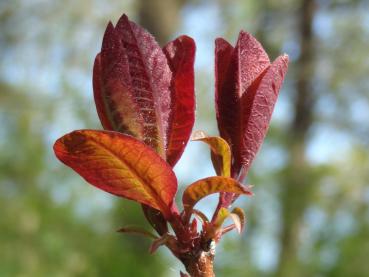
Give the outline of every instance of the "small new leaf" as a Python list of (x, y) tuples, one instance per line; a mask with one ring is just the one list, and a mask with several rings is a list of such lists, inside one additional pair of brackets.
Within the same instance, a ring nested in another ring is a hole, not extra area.
[(233, 178), (224, 177), (218, 176), (201, 179), (195, 182), (188, 186), (184, 191), (182, 200), (184, 208), (187, 214), (191, 211), (198, 201), (207, 196), (214, 193), (225, 192), (238, 194), (253, 195), (249, 187), (244, 186)]
[(246, 220), (246, 217), (244, 212), (241, 208), (237, 207), (235, 208), (234, 208), (230, 214), (230, 216), (232, 219), (239, 234), (243, 232)]
[(201, 141), (206, 143), (210, 146), (211, 152), (211, 157), (214, 168), (218, 176), (230, 177), (231, 169), (231, 153), (229, 145), (223, 138), (219, 137), (214, 137), (208, 136), (202, 131), (197, 131), (192, 134), (191, 140), (196, 141)]

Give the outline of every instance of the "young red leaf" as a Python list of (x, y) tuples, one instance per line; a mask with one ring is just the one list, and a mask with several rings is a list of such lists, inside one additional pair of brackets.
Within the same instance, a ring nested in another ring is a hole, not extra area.
[(170, 88), (172, 74), (163, 51), (153, 37), (143, 28), (128, 20), (127, 16), (123, 15), (119, 20), (115, 28), (110, 22), (105, 33), (101, 52), (96, 59), (94, 73), (94, 92), (97, 109), (104, 128), (130, 134), (143, 141), (154, 149), (164, 158), (167, 141), (167, 133), (171, 103)]
[(70, 167), (78, 173), (89, 183), (107, 192), (148, 205), (162, 212), (167, 219), (171, 217), (171, 207), (173, 204), (173, 199), (177, 189), (177, 181), (174, 173), (169, 165), (163, 160), (150, 148), (141, 142), (129, 136), (117, 132), (86, 130), (80, 130), (69, 133), (57, 140), (54, 146), (54, 150), (57, 157), (65, 164)]
[[(280, 69), (274, 69), (270, 71), (272, 67), (279, 67), (276, 65), (271, 65), (267, 55), (259, 42), (248, 33), (241, 31), (235, 49), (223, 39), (216, 39), (215, 63), (216, 65), (215, 73), (216, 77), (216, 106), (218, 127), (221, 135), (231, 146), (232, 158), (232, 171), (231, 176), (242, 181), (264, 138), (268, 127), (272, 111), (287, 68), (288, 56), (281, 56), (278, 60), (284, 60), (283, 64), (277, 61)], [(267, 73), (269, 82), (265, 80)], [(241, 177), (239, 175), (242, 168)]]
[(182, 154), (191, 134), (195, 118), (195, 105), (194, 82), (194, 63), (196, 46), (192, 38), (185, 36), (180, 36), (180, 37), (166, 45), (163, 49), (164, 54), (165, 54), (170, 68), (173, 74), (171, 86), (171, 110), (169, 124), (167, 134), (167, 161), (173, 167), (179, 159)]
[[(237, 74), (236, 76), (237, 68), (237, 57), (234, 49), (228, 42), (221, 38), (215, 40), (215, 93), (216, 115), (220, 136), (226, 140), (231, 145), (232, 155), (236, 153), (235, 149), (238, 149), (240, 144), (240, 137), (236, 135), (239, 133), (240, 119), (240, 113), (239, 96), (237, 92)], [(232, 171), (232, 178), (235, 175)]]
[(143, 141), (144, 134), (143, 123), (144, 122), (142, 116), (139, 112), (138, 104), (134, 97), (131, 78), (129, 72), (129, 63), (122, 43), (112, 23), (109, 23), (105, 32), (101, 52), (96, 56), (93, 71), (93, 82), (94, 98), (98, 114), (103, 127), (108, 130), (113, 130), (132, 135)]
[(249, 88), (248, 92), (243, 95), (241, 99), (241, 104), (243, 108), (243, 145), (240, 151), (242, 167), (240, 175), (241, 180), (245, 177), (252, 162), (263, 141), (269, 126), (269, 124), (276, 101), (288, 66), (288, 55), (283, 55), (278, 57), (262, 76), (260, 80), (256, 82)]
[(239, 194), (253, 195), (249, 187), (244, 186), (234, 179), (227, 177), (216, 176), (214, 177), (210, 177), (199, 180), (193, 183), (185, 189), (182, 200), (184, 208), (187, 214), (190, 212), (197, 202), (206, 196), (214, 193), (225, 192)]
[(214, 168), (218, 176), (230, 177), (231, 169), (231, 155), (230, 148), (228, 144), (225, 140), (220, 137), (213, 137), (207, 136), (203, 131), (197, 131), (193, 133), (191, 139), (194, 141), (201, 141), (206, 143), (210, 146), (211, 150), (211, 156)]

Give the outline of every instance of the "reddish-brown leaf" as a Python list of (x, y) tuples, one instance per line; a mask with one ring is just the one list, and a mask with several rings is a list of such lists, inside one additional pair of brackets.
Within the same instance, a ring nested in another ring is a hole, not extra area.
[[(260, 43), (248, 33), (241, 31), (235, 49), (223, 39), (216, 39), (216, 57), (215, 61), (216, 67), (215, 71), (216, 75), (216, 106), (218, 126), (221, 136), (231, 145), (232, 159), (232, 177), (237, 178), (242, 181), (251, 163), (265, 136), (266, 131), (279, 89), (283, 80), (284, 74), (287, 67), (283, 69), (270, 71), (270, 68), (276, 65), (270, 65), (269, 58)], [(268, 80), (276, 78), (276, 83), (264, 81), (268, 74)], [(263, 91), (259, 90), (263, 81)], [(274, 95), (268, 92), (273, 91)], [(271, 76), (274, 72), (276, 76)], [(239, 176), (241, 170), (241, 179)], [(269, 88), (265, 87), (269, 84)]]
[(261, 44), (250, 34), (241, 30), (236, 46), (238, 65), (237, 75), (238, 81), (238, 92), (240, 98), (253, 83), (262, 72), (270, 65), (270, 61), (267, 54), (264, 50)]
[(137, 103), (133, 96), (133, 92), (129, 70), (129, 64), (121, 41), (112, 23), (109, 23), (104, 35), (101, 53), (97, 55), (94, 66), (93, 81), (94, 97), (99, 117), (104, 128), (108, 130), (113, 130), (133, 135), (142, 141), (144, 135), (143, 122), (143, 118), (139, 112)]
[(167, 141), (167, 133), (171, 103), (170, 90), (169, 90), (172, 74), (163, 51), (152, 36), (143, 28), (128, 20), (127, 15), (122, 15), (115, 28), (110, 22), (105, 33), (100, 57), (96, 58), (94, 74), (94, 94), (99, 116), (103, 124), (104, 128), (130, 134), (143, 141), (154, 149), (164, 158)]
[(180, 37), (166, 45), (163, 49), (163, 51), (166, 56), (170, 68), (173, 74), (171, 88), (171, 110), (168, 130), (167, 131), (167, 162), (173, 166), (176, 164), (182, 154), (191, 134), (195, 118), (195, 105), (194, 82), (194, 66), (195, 52), (196, 48), (193, 39), (187, 36), (180, 36)]
[(276, 59), (261, 77), (261, 79), (256, 81), (243, 96), (241, 99), (243, 110), (243, 144), (240, 150), (242, 168), (240, 178), (241, 181), (247, 173), (250, 166), (263, 141), (268, 129), (273, 110), (285, 75), (288, 67), (288, 55), (282, 55)]
[(169, 165), (163, 160), (150, 148), (141, 142), (129, 136), (117, 132), (88, 130), (80, 130), (69, 133), (57, 140), (54, 146), (54, 150), (57, 157), (65, 164), (70, 167), (78, 173), (89, 183), (107, 192), (148, 205), (162, 212), (167, 219), (171, 217), (171, 207), (173, 204), (173, 199), (177, 189), (177, 181), (174, 173)]
[(197, 202), (206, 196), (214, 193), (225, 192), (231, 193), (253, 195), (249, 187), (244, 186), (234, 179), (232, 178), (217, 176), (214, 177), (210, 177), (199, 180), (193, 183), (185, 189), (182, 200), (184, 208), (187, 212), (191, 211)]
[[(221, 137), (225, 139), (230, 144), (232, 149), (232, 153), (237, 153), (233, 149), (239, 149), (240, 139), (237, 135), (239, 132), (240, 120), (240, 109), (239, 96), (237, 92), (237, 56), (233, 47), (228, 42), (221, 38), (215, 40), (215, 92), (216, 114), (219, 132)], [(234, 176), (233, 172), (231, 176)]]

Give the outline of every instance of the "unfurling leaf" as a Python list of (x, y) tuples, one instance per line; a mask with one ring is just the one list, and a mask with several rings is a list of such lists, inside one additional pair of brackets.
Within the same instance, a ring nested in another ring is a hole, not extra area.
[(220, 208), (217, 214), (217, 216), (213, 223), (211, 224), (213, 225), (215, 229), (220, 229), (226, 219), (229, 217), (230, 213), (228, 210), (228, 209), (221, 207), (223, 208)]
[(194, 63), (196, 46), (192, 38), (185, 36), (180, 36), (180, 37), (166, 45), (163, 49), (173, 76), (170, 91), (171, 89), (171, 107), (167, 138), (167, 162), (173, 167), (181, 156), (188, 141), (194, 124), (195, 116), (195, 105), (194, 82)]
[(237, 207), (232, 210), (232, 212), (229, 212), (228, 209), (221, 207), (215, 219), (212, 223), (212, 226), (217, 230), (221, 228), (225, 220), (229, 217), (231, 218), (234, 223), (234, 229), (235, 227), (239, 234), (243, 231), (245, 222), (245, 217), (244, 213), (242, 209)]
[(260, 43), (248, 33), (241, 31), (235, 47), (232, 47), (228, 42), (221, 38), (216, 40), (215, 59), (216, 94), (216, 111), (218, 126), (220, 134), (231, 146), (232, 157), (231, 176), (242, 182), (247, 173), (250, 166), (265, 137), (269, 124), (274, 106), (287, 69), (288, 58), (286, 54), (277, 58), (275, 62), (271, 65), (267, 55)]
[(243, 210), (241, 208), (235, 207), (230, 214), (230, 216), (234, 222), (236, 228), (239, 233), (241, 233), (244, 229), (245, 224), (246, 220), (246, 217)]
[(54, 146), (54, 150), (57, 157), (65, 164), (70, 167), (78, 173), (89, 183), (107, 192), (145, 204), (161, 211), (167, 219), (171, 217), (171, 208), (173, 204), (173, 199), (177, 189), (177, 181), (174, 173), (169, 165), (163, 160), (150, 148), (141, 142), (129, 136), (117, 132), (86, 130), (78, 130), (70, 133), (57, 140)]
[(206, 143), (210, 146), (211, 152), (211, 156), (214, 168), (218, 176), (230, 177), (231, 169), (231, 155), (230, 148), (228, 144), (225, 140), (220, 137), (213, 137), (207, 136), (203, 131), (197, 131), (193, 133), (191, 139), (194, 141), (201, 141)]
[(182, 200), (185, 211), (190, 212), (197, 202), (206, 196), (215, 193), (224, 192), (239, 194), (253, 195), (249, 187), (244, 186), (234, 179), (226, 177), (216, 176), (212, 177), (205, 178), (195, 182), (186, 188), (183, 194)]

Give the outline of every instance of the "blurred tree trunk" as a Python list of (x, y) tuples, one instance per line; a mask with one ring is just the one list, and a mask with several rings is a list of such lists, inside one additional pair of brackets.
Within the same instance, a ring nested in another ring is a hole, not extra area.
[(159, 43), (159, 44), (163, 45), (167, 43), (169, 39), (173, 34), (176, 30), (178, 26), (180, 17), (180, 12), (181, 8), (185, 1), (181, 0), (138, 0), (138, 7), (139, 23), (153, 34)]
[(304, 276), (299, 260), (298, 253), (300, 240), (301, 226), (305, 210), (309, 203), (314, 185), (309, 177), (309, 165), (306, 159), (305, 152), (306, 144), (308, 137), (308, 132), (313, 122), (314, 98), (312, 85), (312, 81), (314, 70), (314, 38), (312, 26), (316, 5), (314, 0), (302, 0), (300, 5), (298, 30), (300, 38), (300, 56), (297, 62), (297, 67), (296, 94), (294, 106), (295, 114), (288, 133), (290, 140), (290, 159), (283, 182), (281, 194), (282, 215), (281, 244), (281, 249), (276, 276), (283, 277), (287, 277)]

